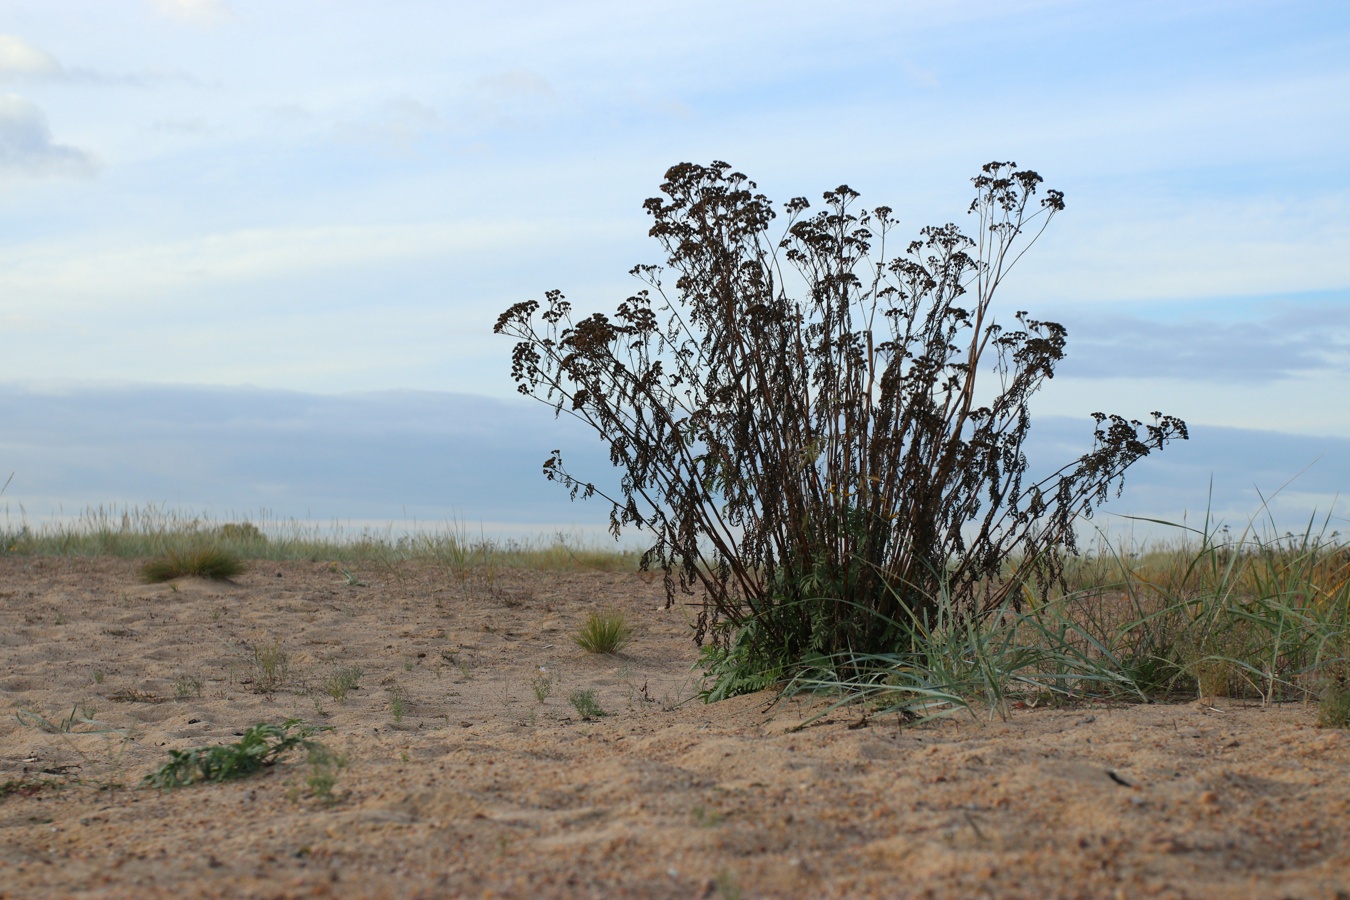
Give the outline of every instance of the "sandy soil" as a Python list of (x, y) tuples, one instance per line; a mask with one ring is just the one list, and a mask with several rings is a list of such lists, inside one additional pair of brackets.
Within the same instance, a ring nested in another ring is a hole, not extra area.
[[(5, 557), (0, 566), (0, 896), (159, 897), (723, 896), (1350, 897), (1350, 737), (1314, 727), (1311, 707), (1210, 704), (1019, 709), (1005, 722), (980, 723), (967, 716), (917, 727), (843, 711), (798, 731), (811, 707), (761, 694), (707, 706), (690, 699), (697, 687), (686, 616), (662, 609), (660, 587), (635, 575), (506, 572), (462, 581), (435, 566), (359, 567), (351, 576), (323, 563), (256, 563), (234, 583), (141, 584), (133, 562)], [(329, 800), (313, 796), (300, 753), (248, 780), (160, 792), (135, 786), (177, 749), (231, 742), (248, 726), (294, 716), (334, 728), (321, 739), (348, 759)], [(589, 611), (608, 605), (623, 608), (641, 632), (620, 657), (588, 656), (569, 639)], [(262, 691), (254, 648), (284, 650), (291, 666), (279, 685)], [(342, 667), (361, 668), (360, 686), (340, 702), (324, 690)], [(567, 699), (574, 690), (592, 690), (608, 716), (584, 721)], [(81, 713), (122, 733), (85, 733)], [(73, 732), (59, 731), (75, 709)]]

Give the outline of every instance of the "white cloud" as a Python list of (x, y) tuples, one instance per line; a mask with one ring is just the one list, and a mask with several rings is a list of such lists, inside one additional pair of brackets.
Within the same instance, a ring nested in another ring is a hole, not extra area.
[(482, 77), (477, 82), (477, 86), (495, 95), (505, 98), (534, 97), (551, 97), (554, 92), (548, 81), (536, 73), (523, 69), (513, 69)]
[(423, 137), (443, 126), (443, 122), (439, 114), (432, 108), (409, 98), (403, 97), (386, 101), (371, 115), (359, 121), (339, 123), (335, 129), (335, 136), (340, 142), (373, 146), (402, 153), (410, 152)]
[(54, 76), (62, 74), (63, 69), (60, 63), (50, 55), (34, 47), (17, 37), (10, 35), (0, 34), (0, 78), (11, 78), (17, 76)]
[(1269, 295), (1345, 289), (1350, 286), (1344, 261), (1350, 257), (1350, 223), (1344, 214), (1350, 195), (1338, 190), (1287, 198), (1253, 197), (1171, 199), (1140, 192), (1133, 197), (1114, 192), (1083, 198), (1068, 197), (1069, 208), (1020, 264), (1004, 295), (1062, 302), (1158, 300)]
[(88, 153), (73, 146), (54, 143), (45, 116), (39, 107), (14, 94), (0, 95), (0, 170), (14, 170), (36, 175), (62, 175), (85, 176), (92, 174), (95, 168), (94, 160)]
[(151, 6), (161, 14), (185, 23), (210, 26), (234, 20), (235, 16), (225, 0), (151, 0)]
[(557, 223), (468, 222), (460, 224), (415, 224), (244, 229), (172, 241), (75, 247), (67, 241), (6, 247), (0, 254), (0, 307), (16, 302), (31, 308), (39, 297), (45, 310), (81, 308), (86, 301), (101, 304), (111, 297), (138, 298), (147, 302), (183, 290), (199, 290), (203, 284), (219, 285), (303, 274), (314, 274), (376, 264), (400, 264), (419, 259), (434, 259), (456, 254), (477, 255), (545, 236)]

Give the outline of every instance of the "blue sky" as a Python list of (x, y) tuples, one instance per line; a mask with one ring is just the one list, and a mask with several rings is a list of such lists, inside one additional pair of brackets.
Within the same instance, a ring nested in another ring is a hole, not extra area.
[[(1067, 422), (1094, 411), (1177, 414), (1209, 435), (1139, 465), (1124, 498), (1130, 511), (1165, 514), (1207, 502), (1209, 474), (1224, 508), (1235, 512), (1318, 460), (1290, 490), (1290, 517), (1328, 507), (1350, 477), (1350, 6), (1337, 2), (876, 2), (496, 3), (198, 0), (0, 1), (0, 384), (28, 418), (23, 430), (0, 426), (0, 467), (17, 474), (3, 498), (36, 514), (96, 502), (180, 502), (219, 512), (267, 506), (286, 516), (435, 518), (451, 508), (489, 522), (598, 522), (600, 511), (494, 500), (481, 485), (517, 481), (546, 496), (535, 465), (514, 463), (518, 442), (533, 440), (540, 460), (553, 446), (546, 419), (516, 429), (507, 341), (489, 333), (504, 307), (558, 286), (582, 309), (608, 309), (633, 290), (629, 267), (660, 260), (641, 206), (674, 162), (727, 159), (778, 201), (848, 183), (869, 203), (891, 205), (910, 229), (964, 218), (972, 175), (989, 159), (1017, 160), (1066, 193), (1068, 207), (1004, 286), (1004, 309), (1026, 308), (1069, 327), (1069, 357), (1034, 409)], [(402, 472), (378, 503), (374, 488), (310, 487), (298, 451), (332, 429), (292, 417), (297, 398), (352, 418), (333, 440), (349, 454), (335, 471)], [(252, 403), (275, 454), (250, 456), (245, 437), (169, 411), (157, 398), (170, 386), (208, 403)], [(459, 400), (407, 401), (436, 392), (495, 400), (497, 429), (465, 444), (458, 420), (426, 428), (428, 409), (458, 417)], [(122, 420), (68, 415), (113, 391), (127, 403)], [(178, 425), (170, 454), (146, 416)], [(470, 479), (438, 478), (450, 451)], [(234, 467), (205, 463), (237, 439)]]

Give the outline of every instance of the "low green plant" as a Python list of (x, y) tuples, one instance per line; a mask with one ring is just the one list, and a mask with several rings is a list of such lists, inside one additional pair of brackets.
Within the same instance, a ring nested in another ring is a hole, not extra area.
[(733, 873), (729, 868), (723, 867), (717, 873), (713, 882), (718, 896), (724, 900), (740, 900), (742, 893)]
[(540, 666), (537, 672), (531, 681), (531, 686), (538, 703), (543, 705), (550, 694), (555, 678), (546, 667)]
[(345, 568), (339, 568), (338, 570), (343, 579), (345, 584), (350, 587), (363, 587), (367, 586), (366, 581), (362, 580), (349, 569)]
[(308, 747), (307, 762), (310, 770), (305, 782), (315, 798), (327, 804), (331, 804), (336, 801), (333, 791), (341, 771), (348, 763), (347, 757), (334, 752), (319, 742), (311, 742)]
[(259, 723), (247, 729), (238, 742), (232, 744), (195, 748), (183, 751), (170, 750), (170, 762), (144, 778), (144, 785), (165, 790), (203, 782), (223, 782), (245, 777), (273, 765), (295, 748), (312, 752), (318, 742), (311, 740), (312, 735), (333, 729), (329, 726), (308, 725), (297, 719), (288, 719), (279, 724)]
[(323, 688), (324, 692), (340, 702), (344, 701), (349, 692), (358, 687), (361, 678), (364, 673), (359, 667), (342, 667), (333, 673), (325, 682)]
[(631, 630), (622, 611), (611, 608), (590, 613), (587, 619), (573, 639), (576, 644), (588, 653), (612, 654), (617, 652), (628, 643), (632, 635)]
[(190, 697), (200, 697), (202, 693), (202, 685), (200, 680), (192, 675), (182, 674), (177, 677), (174, 684), (175, 697), (180, 700), (188, 699)]
[(395, 723), (401, 722), (407, 711), (409, 698), (406, 690), (402, 685), (395, 683), (388, 688), (390, 699), (391, 714)]
[(718, 810), (709, 810), (701, 805), (696, 805), (691, 809), (691, 814), (696, 824), (701, 827), (710, 828), (722, 824), (724, 817)]
[(253, 689), (260, 693), (269, 693), (278, 689), (289, 678), (290, 666), (290, 656), (281, 646), (279, 638), (273, 638), (270, 643), (258, 642), (252, 647), (253, 657), (251, 664)]
[(569, 697), (569, 701), (576, 710), (583, 720), (589, 721), (593, 719), (610, 715), (601, 708), (595, 697), (593, 690), (577, 690), (572, 692)]
[(170, 548), (164, 557), (151, 561), (142, 567), (142, 577), (148, 583), (160, 583), (187, 576), (218, 580), (227, 580), (244, 572), (244, 566), (239, 557), (232, 553), (213, 546), (206, 545), (182, 549)]

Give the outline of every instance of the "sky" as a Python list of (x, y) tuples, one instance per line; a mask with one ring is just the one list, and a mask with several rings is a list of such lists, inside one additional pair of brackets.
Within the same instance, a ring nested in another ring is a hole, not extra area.
[(1281, 529), (1329, 513), (1332, 528), (1350, 526), (1338, 495), (1350, 482), (1350, 4), (1339, 2), (951, 2), (505, 2), (493, 4), (324, 0), (0, 0), (0, 425), (0, 468), (15, 474), (0, 500), (32, 517), (98, 504), (184, 504), (218, 516), (267, 509), (282, 517), (359, 520), (448, 519), (541, 529), (603, 522), (604, 510), (571, 505), (540, 478), (538, 464), (563, 437), (603, 468), (603, 446), (513, 395), (509, 341), (490, 332), (506, 306), (560, 287), (582, 311), (609, 310), (636, 289), (630, 267), (662, 261), (642, 207), (673, 163), (727, 160), (778, 202), (849, 184), (867, 204), (892, 206), (904, 229), (965, 219), (973, 175), (995, 158), (1035, 169), (1068, 205), (1004, 285), (996, 305), (1064, 323), (1069, 356), (1035, 403), (1048, 454), (1091, 432), (1090, 412), (1172, 413), (1192, 424), (1193, 439), (1139, 463), (1112, 510), (1137, 515), (1251, 517), (1277, 491)]

